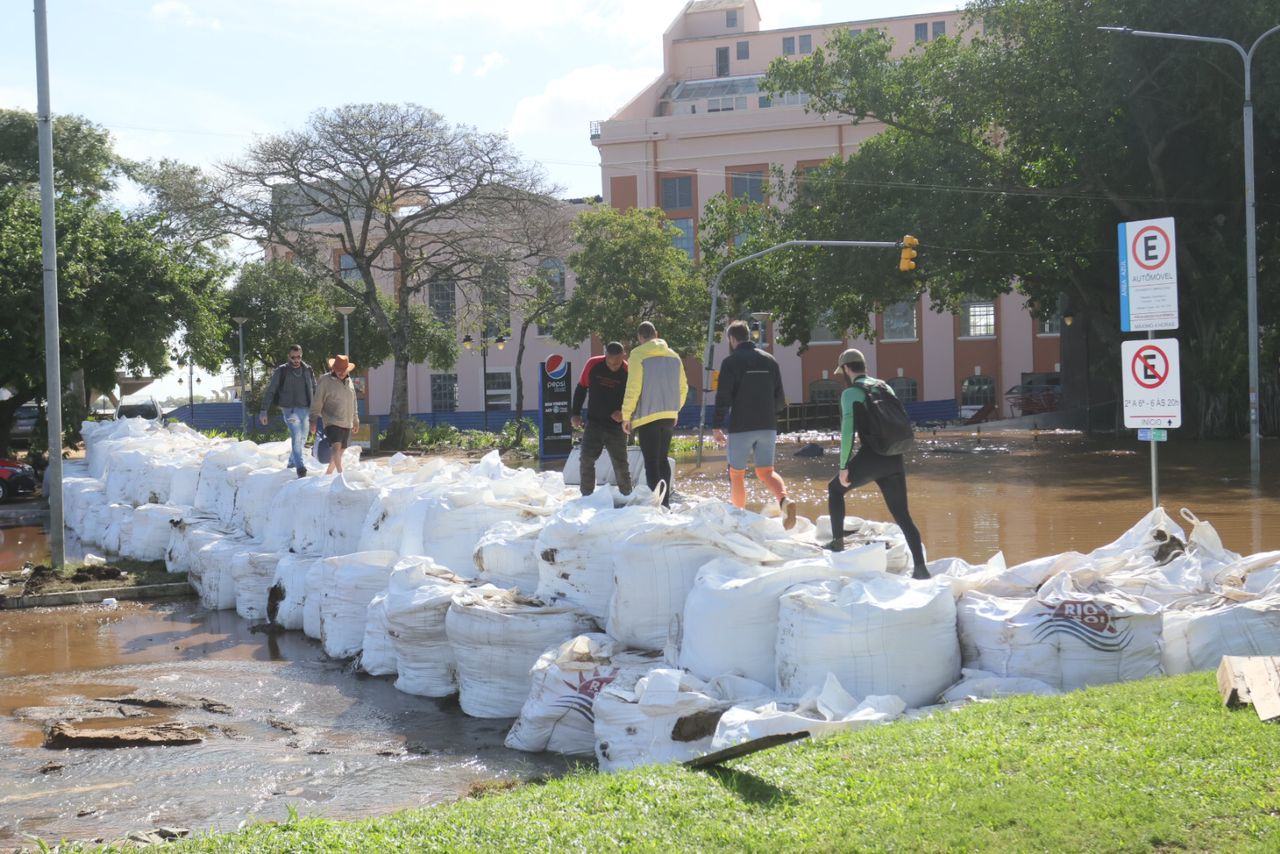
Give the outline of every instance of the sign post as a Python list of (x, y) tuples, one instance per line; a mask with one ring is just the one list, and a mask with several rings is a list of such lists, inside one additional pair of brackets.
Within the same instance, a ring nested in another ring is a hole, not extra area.
[(572, 435), (570, 408), (571, 400), (570, 363), (561, 355), (553, 354), (540, 364), (539, 377), (540, 417), (539, 442), (541, 459), (567, 458), (572, 450)]
[[(1167, 429), (1181, 427), (1181, 401), (1178, 339), (1149, 339), (1145, 340), (1124, 341), (1121, 346), (1123, 371), (1122, 376), (1124, 427), (1139, 428), (1139, 439), (1148, 438), (1151, 449), (1153, 509), (1158, 504), (1157, 443), (1167, 438)], [(1144, 428), (1150, 428), (1146, 436), (1142, 435)]]

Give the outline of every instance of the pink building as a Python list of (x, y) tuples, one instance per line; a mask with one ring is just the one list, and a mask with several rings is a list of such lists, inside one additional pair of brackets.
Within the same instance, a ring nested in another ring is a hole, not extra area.
[[(918, 42), (959, 33), (961, 13), (951, 12), (763, 30), (756, 0), (691, 0), (662, 36), (664, 72), (607, 120), (592, 124), (592, 140), (600, 152), (604, 199), (615, 208), (661, 207), (684, 234), (676, 241), (694, 255), (700, 210), (717, 193), (758, 198), (770, 166), (778, 165), (788, 172), (856, 151), (861, 141), (882, 130), (874, 120), (853, 126), (847, 118), (806, 113), (802, 94), (773, 100), (759, 92), (758, 85), (770, 62), (780, 57), (803, 57), (824, 43), (833, 30), (885, 30), (901, 53)], [(790, 401), (825, 400), (837, 386), (828, 378), (837, 356), (846, 346), (858, 346), (867, 355), (870, 371), (892, 383), (906, 401), (956, 400), (967, 412), (993, 402), (996, 417), (1015, 414), (1003, 394), (1030, 374), (1057, 373), (1060, 366), (1058, 322), (1033, 319), (1020, 295), (1011, 292), (993, 301), (973, 301), (958, 315), (940, 315), (928, 309), (927, 300), (896, 305), (874, 319), (876, 342), (846, 339), (838, 330), (814, 329), (810, 348), (802, 355), (793, 348), (775, 347)]]

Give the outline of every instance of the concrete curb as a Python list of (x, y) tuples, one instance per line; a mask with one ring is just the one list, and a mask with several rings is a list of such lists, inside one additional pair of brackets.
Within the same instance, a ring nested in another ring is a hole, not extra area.
[(145, 600), (188, 597), (194, 595), (194, 590), (187, 581), (163, 584), (116, 588), (103, 588), (67, 591), (47, 594), (39, 594), (17, 598), (6, 598), (0, 601), (0, 609), (7, 610), (26, 608), (98, 603), (107, 598), (114, 598), (119, 601), (134, 600)]

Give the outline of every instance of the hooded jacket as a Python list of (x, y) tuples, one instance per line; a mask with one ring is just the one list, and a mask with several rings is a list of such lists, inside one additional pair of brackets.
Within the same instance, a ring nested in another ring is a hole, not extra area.
[(621, 409), (624, 422), (630, 420), (634, 428), (663, 418), (676, 420), (688, 394), (688, 384), (682, 360), (661, 338), (654, 338), (632, 350), (628, 359), (628, 379)]

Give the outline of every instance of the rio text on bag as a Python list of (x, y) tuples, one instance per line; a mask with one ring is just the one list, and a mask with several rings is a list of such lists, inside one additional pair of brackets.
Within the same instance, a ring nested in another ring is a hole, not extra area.
[(857, 380), (857, 386), (863, 390), (865, 395), (864, 416), (858, 420), (858, 434), (865, 447), (878, 454), (886, 456), (901, 455), (910, 450), (914, 442), (914, 433), (910, 419), (903, 405), (886, 384), (879, 380), (864, 377)]

